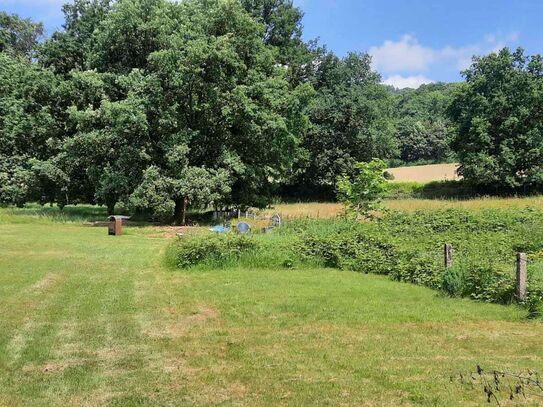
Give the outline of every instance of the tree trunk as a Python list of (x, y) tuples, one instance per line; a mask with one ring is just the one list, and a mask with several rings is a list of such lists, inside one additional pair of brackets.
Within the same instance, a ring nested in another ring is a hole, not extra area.
[(174, 220), (177, 225), (181, 225), (184, 226), (186, 222), (186, 212), (188, 204), (188, 197), (184, 197), (176, 200), (175, 203), (174, 216)]
[(109, 200), (106, 202), (107, 212), (108, 216), (114, 215), (114, 210), (116, 202), (114, 201)]

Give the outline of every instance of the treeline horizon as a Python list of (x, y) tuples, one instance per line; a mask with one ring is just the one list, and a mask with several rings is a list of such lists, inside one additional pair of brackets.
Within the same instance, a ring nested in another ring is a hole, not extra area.
[(526, 57), (521, 49), (511, 53), (508, 49), (473, 60), (473, 65), (463, 73), (465, 82), (427, 84), (415, 89), (397, 90), (383, 84), (367, 53), (352, 52), (341, 58), (316, 41), (303, 41), (302, 11), (289, 0), (187, 0), (179, 3), (166, 0), (76, 0), (64, 6), (64, 28), (43, 39), (43, 24), (0, 11), (0, 203), (18, 205), (31, 201), (64, 205), (84, 202), (106, 205), (110, 213), (120, 202), (134, 212), (142, 212), (183, 224), (187, 207), (264, 207), (275, 194), (295, 191), (297, 195), (333, 195), (337, 176), (351, 174), (356, 163), (383, 158), (391, 165), (459, 161), (464, 179), (476, 185), (513, 189), (541, 186), (541, 114), (536, 107), (541, 97), (541, 57)]

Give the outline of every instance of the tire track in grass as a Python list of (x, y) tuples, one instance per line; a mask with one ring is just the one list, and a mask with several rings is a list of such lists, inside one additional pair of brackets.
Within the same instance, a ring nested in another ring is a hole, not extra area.
[[(53, 278), (47, 276), (34, 285), (35, 289), (29, 288), (24, 290), (20, 298), (19, 305), (14, 301), (12, 309), (25, 309), (25, 314), (22, 320), (13, 324), (13, 332), (6, 332), (0, 343), (0, 355), (5, 352), (6, 361), (9, 366), (16, 366), (34, 331), (38, 330), (41, 323), (42, 316), (54, 302), (55, 298), (54, 294), (59, 285), (63, 283), (66, 278), (66, 274), (58, 274)], [(48, 280), (47, 284), (41, 283)]]
[(98, 396), (104, 403), (113, 402), (123, 404), (127, 399), (136, 395), (141, 398), (142, 391), (152, 379), (146, 370), (146, 355), (150, 353), (147, 345), (142, 339), (137, 318), (138, 310), (135, 292), (135, 281), (141, 273), (149, 267), (149, 261), (153, 256), (141, 256), (139, 247), (129, 247), (120, 254), (104, 263), (99, 261), (96, 266), (98, 270), (94, 273), (93, 289), (98, 294), (89, 298), (84, 307), (77, 314), (79, 319), (87, 319), (86, 324), (80, 328), (96, 336), (91, 347), (92, 356), (97, 364), (98, 374), (101, 380), (93, 391), (94, 397)]
[[(40, 312), (47, 305), (49, 293), (67, 277), (56, 269), (62, 268), (53, 266), (58, 264), (60, 258), (64, 262), (67, 258), (66, 251), (56, 251), (46, 244), (45, 251), (46, 257), (37, 264), (30, 261), (29, 256), (37, 256), (36, 252), (31, 252), (20, 248), (9, 256), (0, 256), (0, 309), (6, 310), (0, 322), (0, 367), (6, 367), (11, 354), (19, 352), (27, 337), (26, 332), (32, 329), (33, 315)], [(40, 246), (32, 236), (21, 233), (23, 237), (18, 239), (17, 246), (22, 248), (35, 246)], [(0, 247), (3, 243), (8, 247), (13, 246), (12, 242), (6, 240), (11, 235), (0, 233)], [(2, 225), (1, 232), (19, 229), (11, 225)], [(22, 268), (21, 261), (30, 263)]]
[(15, 390), (15, 394), (24, 400), (47, 399), (54, 399), (62, 395), (65, 384), (71, 379), (70, 375), (64, 375), (65, 371), (75, 362), (57, 358), (56, 351), (59, 346), (59, 337), (67, 316), (77, 300), (76, 289), (77, 283), (72, 275), (68, 273), (63, 273), (61, 281), (43, 292), (40, 298), (40, 306), (33, 310), (32, 315), (21, 328), (12, 338), (9, 348), (9, 362), (13, 384), (10, 388)]
[[(82, 394), (91, 394), (93, 387), (104, 394), (110, 393), (108, 389), (96, 383), (110, 374), (97, 374), (96, 369), (106, 372), (111, 372), (111, 361), (104, 357), (108, 352), (99, 352), (114, 342), (119, 349), (125, 349), (128, 341), (134, 337), (129, 333), (135, 331), (134, 323), (127, 329), (130, 320), (122, 313), (133, 308), (133, 284), (129, 278), (130, 266), (120, 275), (113, 276), (108, 270), (118, 270), (119, 264), (107, 264), (101, 256), (85, 255), (75, 250), (72, 259), (60, 261), (55, 268), (72, 272), (59, 274), (55, 277), (48, 275), (24, 290), (18, 303), (14, 302), (14, 308), (26, 310), (25, 322), (16, 324), (15, 330), (6, 336), (6, 362), (15, 374), (14, 382), (18, 395), (32, 394), (47, 398), (47, 392), (55, 391), (57, 397), (75, 390)], [(48, 390), (41, 388), (44, 382), (48, 384)], [(120, 342), (123, 337), (128, 340)], [(89, 381), (92, 376), (95, 380)]]
[(71, 360), (78, 362), (68, 368), (64, 377), (66, 403), (72, 405), (104, 405), (115, 396), (115, 377), (123, 377), (127, 372), (115, 367), (119, 358), (124, 358), (130, 346), (135, 346), (122, 339), (122, 335), (117, 334), (117, 330), (123, 332), (124, 318), (118, 315), (126, 308), (126, 297), (130, 295), (130, 275), (127, 271), (115, 275), (108, 270), (119, 271), (118, 265), (101, 259), (87, 262), (87, 268), (93, 272), (85, 271), (77, 277), (78, 286), (74, 291), (78, 298), (64, 324), (70, 328), (64, 333), (58, 354), (67, 362)]
[[(207, 316), (205, 307), (185, 297), (179, 297), (177, 291), (179, 285), (188, 286), (192, 280), (189, 276), (165, 270), (160, 262), (162, 254), (158, 253), (156, 262), (148, 270), (139, 274), (135, 284), (136, 301), (138, 309), (137, 319), (142, 341), (149, 350), (145, 357), (145, 369), (149, 378), (155, 385), (141, 390), (152, 404), (167, 404), (186, 403), (190, 398), (190, 383), (199, 380), (199, 371), (191, 366), (186, 354), (189, 338), (189, 332), (209, 318), (214, 319), (215, 312)], [(167, 389), (159, 394), (153, 391), (153, 388)]]

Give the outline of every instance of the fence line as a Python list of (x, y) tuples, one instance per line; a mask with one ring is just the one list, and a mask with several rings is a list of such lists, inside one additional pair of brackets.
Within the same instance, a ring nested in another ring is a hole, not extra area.
[[(522, 302), (526, 300), (527, 294), (527, 254), (518, 252), (516, 258), (516, 274), (515, 295), (518, 301)], [(446, 269), (447, 269), (453, 266), (453, 262), (454, 250), (452, 244), (444, 244), (444, 264)]]

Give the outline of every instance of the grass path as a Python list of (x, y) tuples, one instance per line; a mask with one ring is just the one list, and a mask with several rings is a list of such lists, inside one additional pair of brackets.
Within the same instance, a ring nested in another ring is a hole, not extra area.
[(525, 320), (523, 310), (439, 297), (433, 291), (372, 276), (329, 270), (246, 270), (181, 272), (164, 269), (161, 254), (168, 242), (143, 229), (127, 229), (127, 234), (118, 238), (108, 237), (104, 229), (44, 222), (37, 224), (0, 224), (0, 394), (0, 406), (122, 405), (434, 405), (483, 404), (482, 390), (468, 388), (448, 381), (451, 373), (472, 370), (477, 363), (489, 368), (543, 370), (543, 325)]

